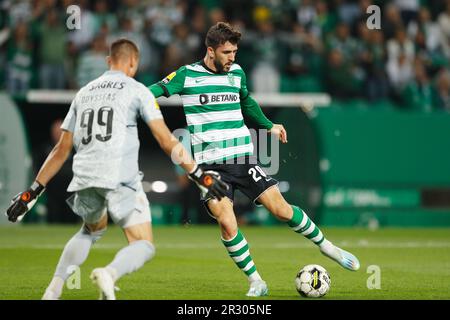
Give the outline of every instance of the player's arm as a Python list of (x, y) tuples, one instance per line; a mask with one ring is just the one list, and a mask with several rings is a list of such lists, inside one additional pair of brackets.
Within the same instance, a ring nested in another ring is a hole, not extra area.
[(247, 117), (257, 124), (259, 128), (267, 129), (269, 133), (273, 134), (278, 137), (282, 143), (287, 143), (287, 133), (283, 125), (279, 124), (275, 124), (270, 121), (264, 114), (261, 108), (257, 102), (249, 95), (241, 102), (241, 106), (243, 115)]
[(34, 205), (40, 196), (45, 190), (45, 188), (49, 181), (58, 173), (62, 166), (69, 156), (71, 152), (73, 144), (72, 140), (73, 134), (67, 131), (62, 132), (60, 139), (48, 156), (41, 168), (33, 184), (25, 191), (20, 193), (14, 197), (10, 206), (7, 210), (6, 213), (8, 220), (12, 222), (21, 221), (25, 215)]
[(257, 101), (251, 96), (247, 88), (246, 79), (244, 72), (241, 78), (240, 102), (243, 115), (252, 121), (260, 128), (267, 129), (271, 133), (277, 136), (283, 143), (287, 143), (287, 133), (283, 125), (279, 124), (274, 124), (266, 117)]
[(20, 193), (13, 198), (10, 206), (7, 210), (6, 213), (8, 220), (12, 222), (21, 221), (25, 215), (34, 205), (40, 196), (45, 190), (45, 188), (48, 183), (58, 172), (71, 153), (73, 145), (73, 133), (75, 128), (76, 118), (76, 97), (70, 107), (68, 114), (67, 114), (61, 127), (63, 131), (58, 142), (54, 147), (43, 164), (35, 180), (28, 190)]
[(189, 173), (193, 171), (196, 166), (195, 162), (179, 140), (175, 138), (168, 128), (164, 120), (162, 119), (151, 120), (147, 123), (153, 135), (163, 151), (170, 157), (174, 163), (179, 164), (185, 171)]
[(171, 95), (180, 93), (183, 89), (186, 75), (186, 67), (184, 66), (175, 71), (171, 73), (162, 80), (157, 82), (153, 84), (148, 87), (154, 96), (157, 98), (161, 96), (170, 97)]
[(189, 174), (189, 178), (195, 182), (201, 190), (202, 192), (211, 194), (211, 195), (219, 200), (226, 195), (228, 187), (220, 178), (219, 173), (212, 171), (203, 171), (195, 162), (179, 140), (175, 138), (168, 128), (163, 119), (155, 119), (147, 123), (152, 132), (153, 135), (164, 152), (171, 158), (173, 162), (178, 164)]
[(63, 130), (59, 141), (54, 147), (48, 156), (37, 175), (36, 179), (41, 185), (46, 186), (51, 179), (57, 174), (65, 162), (68, 158), (72, 150), (73, 144), (73, 132)]
[(139, 104), (141, 117), (145, 120), (153, 135), (164, 152), (171, 158), (173, 162), (179, 164), (188, 174), (189, 178), (196, 183), (203, 193), (210, 193), (214, 198), (220, 199), (225, 196), (228, 185), (220, 180), (220, 176), (217, 172), (211, 171), (203, 172), (201, 168), (198, 166), (184, 147), (172, 134), (168, 128), (164, 120), (158, 104), (154, 96), (147, 88), (143, 87), (143, 90), (139, 89), (138, 94)]
[(241, 106), (244, 117), (245, 116), (252, 120), (258, 127), (264, 129), (271, 130), (274, 125), (265, 115), (262, 110), (258, 103), (248, 93), (247, 96), (241, 100)]

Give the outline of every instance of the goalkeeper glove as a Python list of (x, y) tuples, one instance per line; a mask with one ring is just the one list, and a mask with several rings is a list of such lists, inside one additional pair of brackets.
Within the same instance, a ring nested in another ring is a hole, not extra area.
[(204, 171), (197, 165), (193, 172), (189, 174), (189, 178), (195, 182), (200, 189), (204, 197), (208, 194), (215, 198), (217, 198), (219, 201), (226, 195), (226, 191), (230, 188), (226, 183), (222, 181), (220, 175), (215, 171)]
[(28, 190), (17, 195), (12, 199), (10, 207), (7, 209), (6, 213), (8, 220), (12, 222), (21, 221), (25, 215), (34, 205), (40, 196), (46, 188), (37, 181), (35, 181)]

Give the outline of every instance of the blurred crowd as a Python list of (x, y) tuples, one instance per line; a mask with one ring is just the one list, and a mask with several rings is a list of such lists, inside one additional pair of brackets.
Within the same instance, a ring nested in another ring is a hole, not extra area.
[[(119, 0), (112, 1), (101, 0), (0, 0), (0, 87), (19, 97), (31, 88), (52, 89), (77, 89), (107, 70), (105, 58), (109, 42), (121, 37), (131, 38), (141, 49), (141, 62), (138, 80), (148, 85), (159, 80), (182, 65), (201, 60), (204, 55), (204, 37), (209, 27), (219, 21), (227, 21), (236, 26), (243, 34), (237, 59), (247, 73), (250, 89), (254, 92), (327, 92), (337, 99), (362, 98), (369, 102), (392, 101), (405, 108), (424, 110), (450, 110), (450, 0), (394, 0), (390, 1), (350, 0)], [(69, 30), (67, 23), (70, 16), (65, 9), (75, 3), (81, 10), (81, 29)], [(372, 4), (381, 8), (380, 29), (368, 29), (367, 20), (371, 15), (365, 11)]]

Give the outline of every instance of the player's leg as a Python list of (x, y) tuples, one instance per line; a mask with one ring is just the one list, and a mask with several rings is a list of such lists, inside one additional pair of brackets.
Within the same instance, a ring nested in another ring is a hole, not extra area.
[[(144, 192), (140, 189), (130, 193), (131, 201), (128, 197), (128, 190), (120, 190), (108, 196), (110, 213), (111, 217), (123, 230), (129, 244), (118, 252), (111, 263), (103, 268), (98, 268), (94, 269), (91, 275), (91, 279), (99, 287), (100, 295), (100, 299), (115, 300), (115, 283), (123, 276), (138, 270), (147, 262), (153, 258), (155, 254), (155, 248), (153, 244), (153, 239), (151, 221), (151, 216), (149, 204)], [(121, 210), (129, 209), (128, 205), (132, 206), (131, 213), (122, 218)]]
[(84, 223), (82, 227), (67, 243), (60, 258), (52, 280), (50, 284), (47, 288), (42, 299), (45, 300), (56, 300), (60, 298), (65, 282), (73, 271), (73, 267), (77, 267), (84, 263), (87, 258), (92, 246), (104, 233), (106, 231), (108, 218), (107, 219), (106, 209), (99, 221), (95, 223)]
[(131, 273), (139, 269), (147, 262), (155, 256), (155, 249), (153, 242), (152, 228), (150, 222), (140, 224), (131, 226), (123, 229), (125, 235), (129, 244), (129, 245), (121, 249), (116, 255), (113, 261), (106, 267), (110, 272), (113, 277), (114, 283), (123, 276)]
[(111, 300), (115, 300), (115, 283), (124, 275), (129, 274), (138, 270), (147, 262), (153, 258), (155, 254), (155, 248), (152, 242), (152, 233), (151, 224), (149, 222), (141, 224), (135, 225), (123, 229), (129, 245), (121, 249), (116, 255), (112, 262), (104, 268), (100, 268), (94, 269), (91, 275), (91, 278), (99, 287), (101, 295), (100, 299)]
[(207, 201), (206, 205), (208, 210), (216, 219), (220, 227), (222, 241), (230, 256), (236, 264), (245, 274), (247, 276), (250, 283), (250, 288), (246, 296), (262, 296), (267, 295), (268, 291), (266, 283), (262, 279), (258, 272), (251, 256), (248, 244), (244, 236), (239, 230), (231, 200), (225, 197), (220, 202), (214, 199)]
[(350, 253), (334, 245), (328, 240), (326, 239), (321, 231), (307, 215), (303, 210), (296, 206), (290, 205), (281, 194), (277, 186), (274, 185), (270, 187), (257, 198), (257, 201), (262, 204), (276, 217), (280, 220), (285, 222), (296, 232), (301, 234), (314, 243), (319, 246), (322, 253), (326, 256), (334, 260), (346, 269), (354, 271), (358, 270), (360, 266), (358, 259)]

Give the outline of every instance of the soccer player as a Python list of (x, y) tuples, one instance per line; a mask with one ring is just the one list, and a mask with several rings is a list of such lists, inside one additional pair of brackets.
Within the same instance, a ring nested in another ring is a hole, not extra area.
[(287, 143), (287, 132), (281, 124), (274, 124), (266, 118), (258, 104), (248, 93), (245, 73), (235, 60), (241, 34), (226, 23), (220, 22), (210, 28), (205, 38), (206, 54), (202, 61), (183, 66), (162, 80), (149, 87), (155, 97), (179, 94), (182, 100), (187, 123), (191, 136), (191, 145), (195, 160), (206, 170), (216, 170), (230, 187), (225, 198), (219, 201), (213, 199), (207, 195), (201, 197), (207, 209), (216, 219), (220, 227), (222, 241), (232, 259), (248, 278), (251, 286), (246, 296), (265, 296), (268, 292), (267, 286), (258, 272), (249, 251), (247, 241), (239, 229), (233, 209), (233, 190), (238, 189), (257, 204), (262, 204), (277, 218), (287, 223), (294, 231), (303, 235), (317, 245), (324, 255), (334, 260), (347, 270), (358, 270), (360, 265), (358, 259), (350, 253), (339, 248), (326, 239), (321, 231), (301, 208), (285, 201), (278, 188), (278, 182), (263, 171), (254, 158), (251, 137), (243, 119), (243, 114), (280, 139), (282, 143)]
[(142, 176), (138, 168), (139, 142), (137, 128), (137, 118), (141, 117), (145, 120), (161, 148), (185, 169), (202, 190), (219, 199), (223, 196), (227, 187), (214, 172), (204, 172), (192, 159), (179, 142), (170, 132), (165, 123), (156, 100), (146, 87), (132, 78), (137, 71), (139, 60), (139, 51), (134, 43), (126, 39), (120, 39), (111, 44), (110, 54), (107, 58), (110, 69), (98, 78), (89, 83), (78, 92), (62, 125), (63, 132), (58, 142), (45, 161), (31, 187), (14, 198), (12, 204), (7, 210), (8, 219), (13, 222), (20, 220), (34, 204), (52, 178), (59, 170), (74, 146), (77, 151), (73, 161), (73, 178), (67, 190), (75, 193), (68, 201), (73, 211), (83, 219), (84, 223), (80, 231), (73, 236), (66, 245), (61, 256), (52, 280), (42, 298), (48, 300), (59, 299), (65, 282), (74, 266), (80, 266), (87, 258), (92, 245), (103, 235), (107, 227), (108, 213), (114, 222), (122, 228), (129, 244), (118, 252), (112, 262), (104, 268), (97, 268), (92, 271), (91, 278), (98, 286), (101, 299), (115, 300), (115, 282), (124, 275), (136, 271), (154, 256), (155, 252), (153, 241), (149, 203), (142, 187)]

